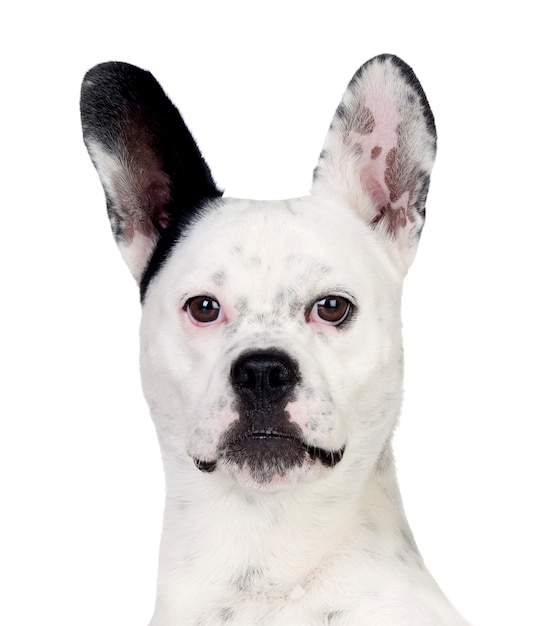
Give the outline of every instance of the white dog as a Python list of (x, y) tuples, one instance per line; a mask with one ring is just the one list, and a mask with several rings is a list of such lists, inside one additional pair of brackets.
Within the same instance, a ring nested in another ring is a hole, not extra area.
[(183, 120), (150, 73), (123, 63), (103, 63), (88, 72), (83, 83), (81, 107), (85, 143), (103, 184), (113, 234), (140, 288), (143, 307), (141, 331), (141, 369), (144, 391), (159, 435), (167, 486), (156, 608), (150, 626), (220, 625), (345, 626), (451, 626), (464, 624), (426, 569), (406, 521), (396, 479), (390, 444), (401, 406), (403, 361), (400, 313), (402, 282), (415, 254), (425, 215), (425, 203), (436, 147), (435, 122), (424, 93), (412, 70), (396, 56), (382, 55), (366, 63), (353, 77), (331, 124), (315, 173), (310, 197), (266, 202), (223, 198)]

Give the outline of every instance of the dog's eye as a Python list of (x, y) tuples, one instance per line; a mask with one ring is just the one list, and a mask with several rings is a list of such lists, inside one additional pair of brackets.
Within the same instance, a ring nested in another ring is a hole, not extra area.
[(338, 326), (345, 322), (350, 316), (353, 308), (351, 302), (347, 299), (341, 296), (327, 296), (319, 300), (314, 304), (309, 317), (310, 321), (323, 323), (335, 326)]
[(183, 309), (190, 317), (194, 324), (199, 325), (203, 325), (212, 324), (218, 321), (221, 321), (222, 311), (221, 307), (218, 301), (209, 296), (196, 296), (189, 299), (185, 304)]

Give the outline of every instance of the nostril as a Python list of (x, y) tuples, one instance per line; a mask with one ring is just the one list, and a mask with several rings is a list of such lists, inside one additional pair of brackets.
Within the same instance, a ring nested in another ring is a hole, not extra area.
[(239, 385), (247, 389), (255, 389), (256, 385), (256, 381), (257, 377), (254, 368), (244, 365), (236, 367), (233, 367), (231, 375), (232, 380), (234, 384)]
[(275, 388), (291, 383), (291, 377), (290, 372), (287, 368), (280, 365), (278, 365), (270, 368), (267, 373), (267, 382), (270, 387)]

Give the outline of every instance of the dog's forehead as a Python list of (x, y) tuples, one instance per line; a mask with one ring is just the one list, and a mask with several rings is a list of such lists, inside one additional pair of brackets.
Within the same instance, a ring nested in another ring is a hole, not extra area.
[(309, 275), (312, 280), (324, 277), (347, 261), (346, 257), (341, 264), (336, 257), (344, 256), (343, 246), (346, 235), (341, 237), (337, 229), (344, 227), (339, 220), (329, 216), (325, 217), (319, 207), (314, 207), (309, 197), (290, 200), (274, 201), (256, 201), (227, 199), (210, 208), (185, 232), (173, 251), (170, 258), (171, 274), (175, 273), (187, 283), (197, 277), (211, 280), (215, 286), (221, 285), (232, 275), (236, 279), (238, 274), (244, 274), (250, 280), (265, 276), (269, 273), (284, 280), (292, 275)]
[(217, 296), (228, 293), (234, 300), (234, 304), (247, 308), (287, 302), (290, 308), (295, 302), (305, 305), (307, 299), (334, 292), (352, 293), (360, 283), (379, 278), (390, 261), (370, 228), (347, 207), (329, 206), (306, 197), (291, 200), (263, 201), (224, 199), (207, 208), (183, 233), (171, 252), (164, 268), (156, 280), (164, 293), (173, 299), (202, 294)]
[[(237, 214), (221, 231), (220, 250), (224, 253), (220, 261), (227, 270), (229, 276), (236, 280), (239, 274), (247, 275), (250, 281), (265, 281), (268, 276), (272, 277), (271, 282), (263, 285), (267, 289), (281, 282), (291, 285), (300, 285), (309, 282), (314, 283), (323, 280), (335, 271), (339, 272), (341, 263), (337, 263), (335, 258), (339, 245), (334, 240), (333, 230), (322, 221), (318, 224), (311, 220), (305, 205), (300, 201), (282, 201), (284, 202), (236, 204)], [(257, 287), (261, 290), (262, 284)]]

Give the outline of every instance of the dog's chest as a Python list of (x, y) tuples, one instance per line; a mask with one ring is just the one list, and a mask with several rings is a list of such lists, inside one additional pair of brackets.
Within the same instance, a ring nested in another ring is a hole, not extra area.
[[(286, 529), (275, 527), (264, 535), (249, 527), (244, 534), (235, 532), (234, 521), (229, 519), (224, 529), (220, 525), (220, 533), (233, 532), (233, 540), (215, 536), (206, 529), (212, 538), (209, 549), (202, 551), (202, 558), (196, 558), (188, 551), (187, 567), (175, 572), (175, 561), (168, 563), (169, 569), (162, 573), (162, 587), (170, 591), (159, 606), (151, 626), (179, 625), (204, 626), (253, 626), (357, 626), (374, 623), (379, 626), (441, 626), (458, 623), (446, 620), (441, 608), (443, 601), (430, 581), (417, 550), (406, 533), (399, 529), (379, 539), (373, 533), (374, 523), (352, 528), (340, 542), (335, 533), (324, 535), (321, 528), (314, 527), (303, 543), (295, 528)], [(173, 540), (168, 543), (173, 556), (180, 551), (180, 540)], [(309, 541), (317, 536), (316, 546)]]
[[(430, 585), (414, 570), (395, 571), (394, 565), (388, 570), (381, 562), (379, 571), (374, 566), (353, 561), (349, 570), (330, 572), (312, 572), (312, 578), (285, 590), (246, 591), (244, 587), (249, 585), (248, 576), (255, 578), (261, 573), (253, 570), (235, 582), (244, 585), (242, 590), (227, 588), (226, 592), (218, 591), (215, 605), (203, 594), (196, 595), (193, 584), (187, 594), (196, 601), (187, 602), (186, 610), (167, 621), (160, 621), (159, 625), (167, 623), (197, 626), (255, 626), (360, 626), (364, 624), (374, 624), (380, 626), (456, 626), (460, 623)], [(158, 622), (153, 621), (151, 626), (158, 626)]]

